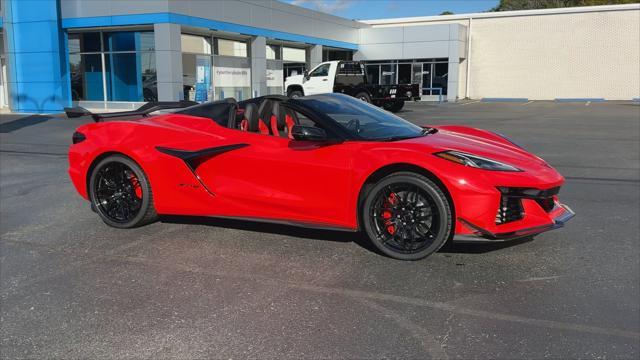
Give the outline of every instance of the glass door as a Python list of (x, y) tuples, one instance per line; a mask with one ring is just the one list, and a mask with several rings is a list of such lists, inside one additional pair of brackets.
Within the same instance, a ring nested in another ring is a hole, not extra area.
[(398, 67), (398, 78), (397, 83), (400, 84), (408, 84), (412, 83), (412, 64), (399, 64)]
[(421, 80), (422, 95), (432, 95), (432, 89), (431, 91), (432, 85), (432, 65), (434, 64), (428, 63), (423, 63), (422, 66), (422, 82)]
[(380, 78), (381, 82), (381, 85), (390, 85), (396, 83), (396, 64), (383, 64), (385, 65), (381, 65), (381, 74)]
[(379, 85), (380, 83), (380, 65), (366, 65), (367, 83), (375, 85)]
[(435, 63), (434, 66), (433, 76), (432, 79), (433, 79), (432, 83), (434, 88), (439, 88), (442, 95), (447, 95), (448, 71), (448, 63)]

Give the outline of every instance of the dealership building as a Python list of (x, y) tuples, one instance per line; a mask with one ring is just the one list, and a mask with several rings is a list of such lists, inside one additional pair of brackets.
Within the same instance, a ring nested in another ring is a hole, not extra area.
[(356, 21), (338, 17), (273, 0), (152, 0), (138, 1), (116, 0), (1, 0), (0, 105), (16, 112), (36, 113), (59, 112), (64, 106), (79, 105), (89, 108), (126, 109), (139, 106), (142, 101), (187, 99), (202, 101), (233, 97), (239, 100), (261, 95), (286, 93), (283, 79), (293, 74), (299, 74), (326, 60), (359, 60), (365, 63), (369, 82), (378, 84), (419, 83), (425, 101), (456, 101), (462, 99), (527, 99), (531, 100), (582, 99), (630, 100), (640, 97), (640, 4), (434, 16)]

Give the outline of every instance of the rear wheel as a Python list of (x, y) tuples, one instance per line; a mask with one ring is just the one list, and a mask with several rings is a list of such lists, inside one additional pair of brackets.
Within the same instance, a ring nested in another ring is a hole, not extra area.
[(356, 93), (355, 97), (365, 102), (370, 103), (371, 103), (371, 100), (369, 95), (365, 92), (361, 92), (357, 94)]
[(431, 180), (418, 174), (409, 172), (400, 172), (385, 177), (372, 187), (366, 196), (363, 206), (362, 215), (364, 229), (372, 242), (381, 252), (393, 258), (404, 260), (416, 260), (424, 258), (441, 248), (447, 240), (452, 229), (452, 214), (448, 200), (440, 188)]
[(396, 100), (396, 101), (385, 103), (383, 107), (386, 110), (392, 112), (399, 112), (403, 107), (405, 103), (404, 100)]
[(304, 95), (302, 91), (298, 90), (293, 90), (289, 92), (289, 97), (292, 98), (296, 98), (303, 97)]
[(155, 221), (157, 217), (153, 202), (153, 197), (149, 182), (140, 166), (130, 159), (121, 155), (111, 155), (102, 160), (94, 167), (89, 180), (89, 193), (92, 206), (106, 224), (119, 228), (131, 228), (141, 226)]

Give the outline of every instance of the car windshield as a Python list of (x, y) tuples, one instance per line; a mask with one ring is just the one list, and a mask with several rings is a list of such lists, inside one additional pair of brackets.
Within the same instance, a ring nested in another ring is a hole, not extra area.
[(376, 106), (367, 103), (358, 99), (346, 95), (338, 94), (327, 94), (329, 95), (312, 96), (301, 98), (305, 105), (317, 112), (325, 114), (343, 127), (355, 138), (366, 140), (371, 140), (388, 141), (412, 138), (426, 135), (428, 131)]

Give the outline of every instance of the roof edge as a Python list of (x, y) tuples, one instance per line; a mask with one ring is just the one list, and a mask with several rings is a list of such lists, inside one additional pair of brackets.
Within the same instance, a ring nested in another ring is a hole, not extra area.
[(632, 4), (608, 5), (561, 8), (527, 10), (505, 11), (474, 13), (447, 15), (429, 16), (394, 18), (366, 20), (357, 20), (370, 25), (397, 24), (399, 25), (420, 22), (458, 20), (462, 20), (472, 18), (486, 18), (509, 17), (541, 15), (567, 14), (578, 13), (614, 11), (631, 10), (640, 10), (640, 3)]

